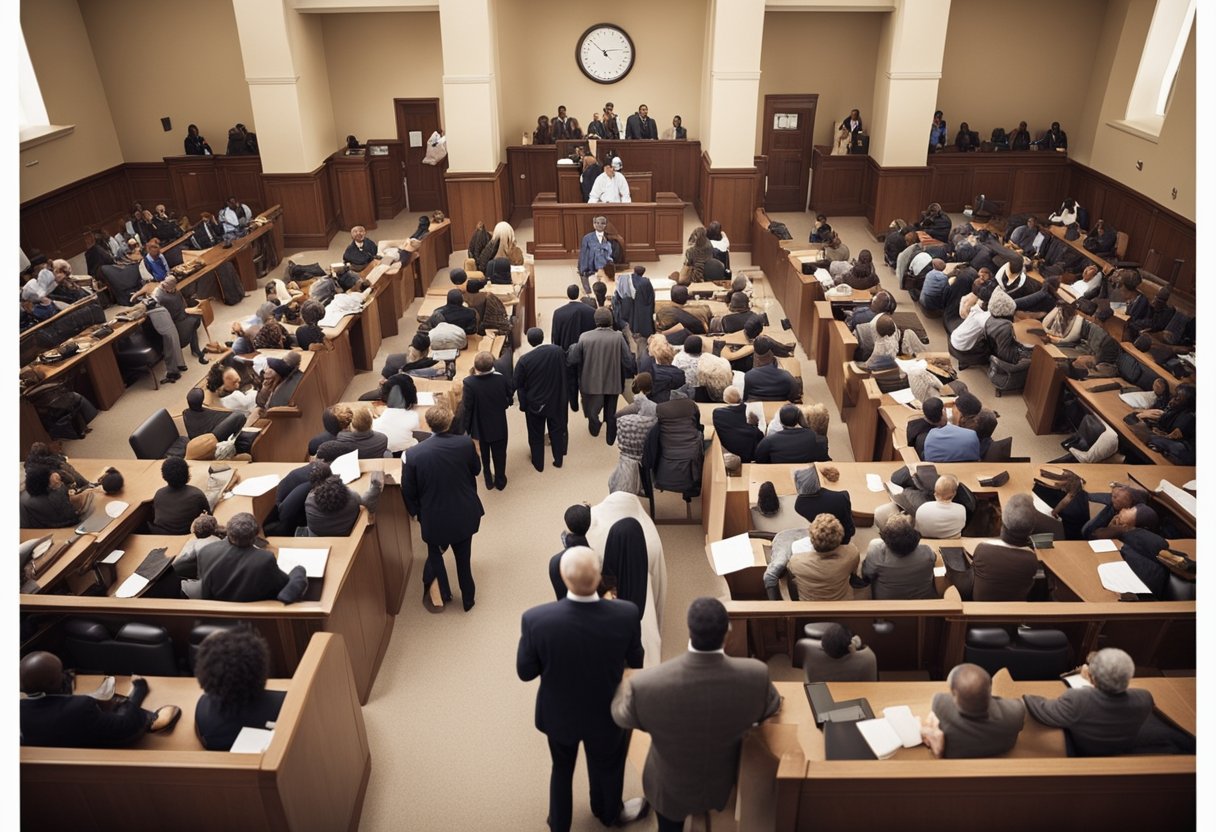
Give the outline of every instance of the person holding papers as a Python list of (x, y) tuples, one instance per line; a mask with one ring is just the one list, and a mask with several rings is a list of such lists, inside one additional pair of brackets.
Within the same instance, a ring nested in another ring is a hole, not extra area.
[(269, 650), (265, 639), (253, 629), (242, 627), (235, 629), (221, 629), (207, 636), (199, 646), (195, 664), (195, 676), (204, 692), (197, 702), (195, 710), (195, 731), (205, 749), (215, 751), (229, 751), (243, 728), (273, 729), (287, 692), (265, 689), (269, 663)]
[(226, 525), (227, 539), (209, 544), (197, 553), (197, 575), (177, 573), (184, 578), (199, 578), (199, 599), (206, 600), (245, 602), (277, 599), (289, 604), (300, 599), (307, 589), (307, 579), (303, 566), (296, 566), (289, 576), (280, 569), (273, 553), (255, 546), (259, 525), (255, 517), (246, 511), (232, 517)]
[(305, 501), (305, 513), (309, 537), (343, 537), (349, 535), (358, 519), (360, 506), (366, 507), (371, 514), (375, 513), (383, 486), (383, 472), (372, 471), (370, 487), (360, 496), (344, 483), (341, 477), (334, 475), (324, 466), (314, 469), (311, 479), (312, 487)]
[(921, 737), (936, 758), (977, 758), (1001, 755), (1013, 748), (1024, 725), (1026, 708), (1019, 700), (992, 696), (992, 681), (987, 671), (978, 665), (967, 663), (954, 667), (947, 678), (951, 692), (935, 694), (930, 715), (922, 722)]

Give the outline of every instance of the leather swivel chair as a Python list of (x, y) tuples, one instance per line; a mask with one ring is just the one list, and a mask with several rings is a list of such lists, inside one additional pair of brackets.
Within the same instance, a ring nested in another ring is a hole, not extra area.
[(162, 408), (147, 419), (129, 436), (129, 443), (138, 459), (161, 459), (171, 456), (184, 457), (188, 439), (180, 434), (172, 418), (166, 409)]
[(988, 359), (989, 367), (987, 374), (993, 385), (997, 397), (1001, 396), (1003, 392), (1013, 392), (1020, 391), (1025, 387), (1026, 379), (1031, 362), (1030, 356), (1025, 358), (1015, 364), (1011, 364), (995, 355), (990, 355)]
[(144, 326), (136, 328), (116, 345), (116, 358), (125, 381), (129, 383), (146, 371), (152, 379), (155, 389), (159, 389), (155, 368), (161, 361), (163, 356), (160, 347), (161, 339), (159, 335), (149, 336)]
[(981, 666), (992, 675), (1006, 667), (1014, 680), (1053, 680), (1072, 667), (1071, 647), (1067, 637), (1062, 631), (1050, 629), (1034, 629), (1018, 627), (1012, 631), (1001, 627), (974, 627), (967, 632), (964, 661)]
[(134, 674), (149, 676), (176, 676), (180, 673), (168, 631), (162, 627), (139, 622), (129, 622), (121, 625), (113, 635), (107, 625), (87, 619), (71, 618), (65, 622), (61, 653), (64, 664), (82, 673), (97, 673), (109, 675)]

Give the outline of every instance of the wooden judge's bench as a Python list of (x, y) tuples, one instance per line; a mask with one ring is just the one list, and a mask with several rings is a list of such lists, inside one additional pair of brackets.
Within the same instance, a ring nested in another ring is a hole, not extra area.
[[(593, 229), (592, 222), (595, 217), (603, 215), (624, 240), (626, 260), (630, 262), (654, 262), (661, 254), (681, 254), (686, 246), (683, 230), (684, 202), (672, 192), (662, 192), (655, 195), (654, 201), (636, 201), (629, 203), (605, 203), (559, 202), (557, 193), (547, 192), (538, 195), (532, 206), (534, 240), (528, 244), (528, 251), (538, 260), (578, 258), (581, 239)], [(632, 174), (629, 185), (634, 188), (634, 177), (638, 177), (640, 183), (647, 174)]]

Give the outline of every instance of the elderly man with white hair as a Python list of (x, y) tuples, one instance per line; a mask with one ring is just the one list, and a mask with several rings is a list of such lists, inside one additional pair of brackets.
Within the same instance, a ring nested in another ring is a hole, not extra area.
[(1043, 724), (1064, 729), (1069, 740), (1069, 756), (1107, 756), (1131, 752), (1143, 725), (1153, 710), (1153, 698), (1150, 691), (1128, 687), (1135, 670), (1134, 660), (1124, 651), (1117, 648), (1106, 648), (1090, 654), (1086, 664), (1081, 667), (1081, 678), (1090, 683), (1090, 687), (1070, 688), (1054, 700), (1034, 695), (1024, 695), (1023, 700), (1031, 716)]
[(343, 256), (343, 261), (357, 270), (361, 270), (379, 256), (377, 243), (366, 235), (366, 228), (360, 225), (356, 225), (351, 230), (352, 241), (345, 250)]

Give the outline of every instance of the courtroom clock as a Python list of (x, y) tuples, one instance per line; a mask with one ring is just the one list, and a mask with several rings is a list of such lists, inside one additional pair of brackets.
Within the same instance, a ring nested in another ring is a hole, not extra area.
[(583, 33), (576, 43), (576, 61), (579, 67), (588, 78), (598, 83), (609, 84), (619, 81), (631, 71), (635, 58), (634, 44), (628, 34), (621, 28), (612, 24), (601, 23), (592, 26)]

